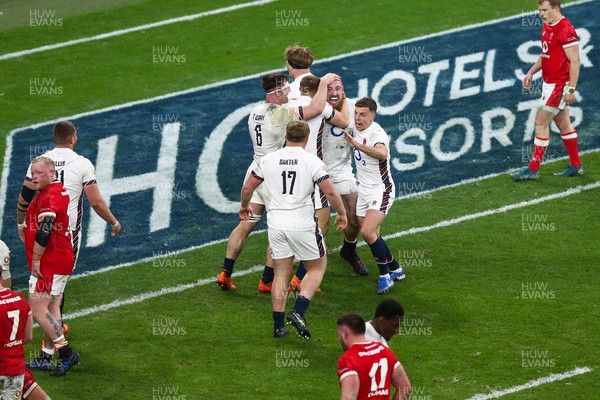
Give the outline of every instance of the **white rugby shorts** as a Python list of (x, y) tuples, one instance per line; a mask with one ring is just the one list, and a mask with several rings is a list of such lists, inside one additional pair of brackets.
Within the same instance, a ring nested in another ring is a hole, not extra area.
[(325, 248), (323, 238), (319, 229), (302, 231), (287, 231), (269, 228), (268, 231), (269, 244), (271, 251), (272, 259), (283, 259), (294, 256), (298, 260), (308, 261), (318, 259), (325, 255)]

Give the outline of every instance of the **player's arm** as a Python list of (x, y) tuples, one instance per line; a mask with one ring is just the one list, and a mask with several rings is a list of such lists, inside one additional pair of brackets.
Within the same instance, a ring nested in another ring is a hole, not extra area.
[(404, 400), (408, 399), (412, 391), (411, 384), (407, 375), (402, 365), (399, 362), (398, 365), (393, 371), (391, 381), (392, 386), (396, 387), (396, 391), (393, 398), (395, 400)]
[[(570, 63), (569, 76), (569, 88), (576, 88), (578, 81), (580, 68), (579, 45), (575, 45), (564, 48), (565, 55), (569, 59)], [(574, 92), (572, 93), (567, 92), (567, 94), (565, 97), (565, 102), (569, 105), (575, 102)]]
[(320, 115), (323, 111), (327, 98), (327, 86), (333, 81), (334, 77), (332, 74), (327, 74), (321, 78), (318, 89), (316, 93), (309, 104), (303, 107), (303, 120), (307, 121)]
[(27, 210), (36, 192), (32, 181), (26, 178), (23, 183), (22, 189), (18, 199), (17, 210), (17, 215), (18, 233), (20, 238), (24, 243), (24, 234), (25, 222)]
[(342, 378), (340, 382), (341, 390), (341, 400), (355, 400), (358, 398), (358, 394), (360, 386), (360, 382), (358, 376), (359, 375), (349, 375)]
[(250, 202), (255, 189), (263, 182), (263, 179), (252, 171), (252, 174), (249, 176), (244, 185), (241, 192), (241, 205), (239, 213), (241, 220), (248, 221), (252, 216), (252, 209), (250, 205)]
[(44, 253), (52, 232), (54, 229), (54, 223), (56, 218), (56, 214), (52, 212), (41, 213), (39, 217), (38, 227), (33, 248), (32, 260), (31, 264), (32, 266), (32, 275), (39, 278), (44, 278), (40, 271), (40, 261)]
[(358, 149), (359, 151), (379, 160), (386, 160), (388, 153), (388, 149), (384, 143), (377, 143), (373, 146), (369, 146), (358, 142), (347, 132), (345, 132), (346, 141), (347, 140), (351, 147)]
[(317, 183), (321, 191), (326, 195), (327, 199), (333, 208), (337, 211), (337, 215), (335, 219), (334, 224), (338, 227), (335, 229), (340, 230), (347, 228), (347, 222), (348, 224), (346, 212), (343, 202), (332, 181), (328, 175), (321, 180)]
[(524, 77), (522, 82), (523, 88), (528, 89), (532, 88), (531, 87), (531, 83), (533, 79), (533, 75), (542, 69), (542, 56), (540, 55), (537, 60), (535, 64), (532, 66)]
[(347, 102), (343, 101), (342, 108), (339, 112), (332, 108), (332, 113), (330, 117), (326, 119), (329, 123), (342, 128), (346, 128), (349, 124), (349, 114), (347, 104)]
[(104, 220), (111, 225), (112, 229), (111, 236), (115, 236), (119, 233), (121, 229), (121, 225), (114, 215), (112, 213), (109, 207), (106, 202), (101, 195), (97, 184), (92, 184), (84, 185), (84, 191), (89, 202), (92, 207), (97, 214)]
[(24, 343), (27, 343), (33, 340), (33, 317), (31, 311), (28, 314), (27, 321), (25, 326), (24, 339)]

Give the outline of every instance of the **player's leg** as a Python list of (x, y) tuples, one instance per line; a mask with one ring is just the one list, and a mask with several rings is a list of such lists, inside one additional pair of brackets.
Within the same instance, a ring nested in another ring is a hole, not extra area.
[(240, 221), (238, 225), (230, 234), (227, 244), (226, 256), (225, 256), (222, 269), (217, 279), (217, 283), (221, 288), (223, 290), (233, 290), (237, 288), (233, 283), (231, 276), (233, 272), (235, 262), (242, 250), (248, 236), (260, 221), (261, 218), (264, 211), (264, 204), (250, 203), (254, 214), (249, 221)]
[(50, 400), (50, 398), (42, 388), (36, 383), (33, 375), (30, 370), (26, 368), (25, 370), (24, 377), (23, 391), (22, 398), (29, 400)]
[(564, 172), (555, 174), (555, 175), (569, 177), (583, 175), (583, 168), (580, 159), (578, 149), (578, 136), (576, 131), (571, 122), (568, 108), (563, 108), (556, 116), (554, 120), (561, 134), (562, 139), (569, 156), (570, 164)]
[(559, 112), (565, 106), (563, 93), (565, 85), (549, 84), (543, 83), (542, 88), (542, 102), (536, 114), (535, 121), (535, 130), (534, 147), (532, 157), (528, 167), (526, 167), (517, 173), (511, 175), (514, 181), (521, 181), (535, 179), (539, 178), (539, 167), (549, 143), (550, 133), (549, 127), (551, 122)]
[(273, 312), (272, 314), (274, 323), (274, 338), (282, 338), (290, 332), (285, 326), (285, 308), (287, 300), (287, 292), (288, 282), (292, 271), (294, 255), (287, 241), (285, 232), (274, 229), (268, 229), (269, 244), (274, 265), (274, 277), (271, 291)]
[(274, 266), (270, 248), (268, 243), (266, 249), (265, 263), (265, 267), (263, 271), (263, 274), (259, 282), (258, 287), (259, 292), (264, 293), (270, 293), (272, 289), (272, 285), (274, 277)]
[(360, 231), (360, 226), (356, 212), (356, 207), (358, 196), (358, 192), (354, 191), (346, 194), (342, 194), (341, 197), (345, 208), (348, 221), (348, 225), (344, 231), (344, 242), (339, 255), (351, 265), (355, 273), (364, 276), (368, 274), (368, 269), (357, 253), (356, 248), (358, 235)]
[(60, 324), (56, 319), (49, 311), (49, 306), (51, 298), (50, 289), (45, 288), (46, 284), (39, 278), (31, 276), (29, 284), (30, 290), (28, 302), (31, 308), (33, 317), (42, 329), (44, 333), (43, 336), (43, 342), (42, 353), (37, 357), (32, 360), (29, 364), (30, 370), (37, 370), (52, 371), (54, 367), (52, 360), (54, 352), (54, 346), (52, 340), (57, 338), (60, 331)]
[(369, 209), (362, 220), (361, 227), (361, 234), (366, 242), (369, 246), (377, 264), (379, 271), (379, 278), (377, 290), (377, 293), (383, 293), (388, 291), (395, 284), (390, 274), (388, 263), (388, 259), (389, 249), (383, 238), (378, 235), (380, 225), (382, 224), (385, 218), (385, 214), (379, 210)]
[(53, 315), (55, 319), (58, 319), (59, 330), (56, 331), (57, 337), (52, 339), (52, 341), (59, 354), (56, 366), (50, 375), (57, 376), (62, 376), (73, 366), (79, 363), (80, 355), (70, 347), (69, 343), (60, 329), (60, 307), (62, 295), (68, 279), (69, 275), (55, 275), (54, 283), (53, 284), (52, 297), (48, 306), (49, 315)]

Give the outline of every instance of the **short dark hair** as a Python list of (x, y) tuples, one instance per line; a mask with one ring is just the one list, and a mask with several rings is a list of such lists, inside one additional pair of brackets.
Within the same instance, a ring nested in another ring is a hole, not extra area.
[(303, 121), (300, 120), (296, 121), (289, 122), (286, 128), (286, 141), (297, 143), (302, 143), (306, 140), (310, 133), (310, 129), (307, 123)]
[(68, 144), (71, 136), (76, 132), (76, 128), (73, 123), (67, 120), (58, 122), (54, 127), (53, 130), (54, 141), (56, 145), (64, 145)]
[(404, 310), (401, 304), (393, 299), (389, 298), (381, 301), (378, 305), (375, 312), (375, 318), (380, 317), (380, 316), (389, 319), (397, 316), (402, 317), (404, 316)]
[(364, 319), (360, 315), (351, 313), (340, 316), (337, 321), (337, 326), (346, 326), (350, 328), (353, 333), (361, 335), (365, 334), (366, 327)]
[(371, 112), (375, 114), (377, 110), (377, 103), (372, 98), (366, 97), (364, 97), (355, 102), (355, 107), (368, 107)]
[(288, 81), (287, 75), (282, 72), (276, 72), (267, 74), (262, 77), (262, 86), (266, 93), (277, 89), (285, 85)]
[(300, 94), (312, 97), (317, 93), (320, 82), (320, 78), (312, 75), (308, 75), (301, 80), (300, 85)]

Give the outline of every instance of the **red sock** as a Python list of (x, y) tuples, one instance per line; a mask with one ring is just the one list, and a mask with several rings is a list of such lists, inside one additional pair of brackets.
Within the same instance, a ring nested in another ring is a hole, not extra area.
[(570, 160), (571, 165), (575, 167), (581, 166), (581, 163), (578, 151), (578, 137), (576, 131), (571, 131), (573, 132), (569, 132), (561, 134), (562, 139), (568, 153)]
[(532, 171), (538, 171), (539, 167), (549, 143), (549, 138), (541, 138), (536, 136), (534, 142), (534, 148), (532, 158), (529, 167)]

